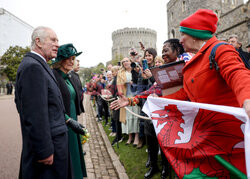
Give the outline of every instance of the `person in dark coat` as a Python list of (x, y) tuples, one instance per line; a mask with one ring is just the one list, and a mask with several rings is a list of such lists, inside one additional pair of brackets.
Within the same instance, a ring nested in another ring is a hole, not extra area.
[(71, 73), (71, 78), (77, 86), (78, 93), (80, 101), (80, 113), (84, 113), (85, 111), (84, 112), (83, 101), (83, 91), (84, 93), (82, 86), (82, 82), (81, 84), (80, 78), (77, 72), (78, 72), (80, 68), (79, 64), (79, 60), (75, 60), (75, 68), (71, 71), (70, 75)]
[[(119, 115), (120, 111), (118, 110), (113, 110), (113, 117), (115, 124), (116, 132), (116, 136), (114, 140), (112, 141), (111, 145), (113, 146), (117, 143), (122, 141), (123, 140), (122, 135), (121, 122), (119, 120)], [(118, 96), (117, 81), (117, 74), (119, 70), (119, 66), (113, 66), (111, 69), (112, 74), (113, 78), (112, 84), (110, 85), (109, 89), (111, 92), (113, 96), (113, 98), (116, 98), (116, 100)]]
[(9, 80), (8, 83), (6, 85), (7, 91), (7, 95), (11, 95), (12, 94), (13, 86), (11, 82)]
[(249, 58), (250, 58), (250, 44), (249, 44), (246, 46)]
[(65, 122), (64, 109), (62, 97), (55, 78), (50, 68), (46, 62), (56, 57), (58, 48), (59, 46), (57, 36), (52, 29), (45, 27), (37, 27), (32, 34), (31, 52), (28, 52), (23, 59), (18, 69), (16, 79), (15, 102), (20, 118), (23, 145), (22, 146), (22, 151), (20, 164), (19, 179), (33, 179), (37, 178), (42, 179), (65, 179), (72, 178), (69, 156), (67, 127)]
[(228, 40), (229, 44), (231, 44), (237, 51), (238, 52), (240, 57), (244, 63), (246, 67), (246, 68), (250, 69), (250, 58), (249, 53), (242, 50), (242, 45), (240, 41), (239, 40), (237, 35), (232, 35), (230, 36), (229, 36)]
[[(56, 80), (57, 78), (59, 88), (62, 94), (65, 109), (66, 123), (69, 121), (77, 121), (77, 115), (80, 115), (81, 111), (80, 105), (81, 99), (79, 93), (78, 86), (72, 78), (72, 76), (70, 72), (73, 68), (75, 57), (81, 54), (82, 52), (78, 53), (73, 44), (66, 44), (59, 47), (56, 59), (52, 62), (53, 70)], [(69, 149), (72, 163), (73, 173), (74, 179), (81, 179), (88, 176), (87, 175), (85, 164), (80, 136), (78, 132), (73, 129), (69, 128), (68, 132), (69, 140)], [(85, 135), (84, 133), (80, 133), (81, 134)]]

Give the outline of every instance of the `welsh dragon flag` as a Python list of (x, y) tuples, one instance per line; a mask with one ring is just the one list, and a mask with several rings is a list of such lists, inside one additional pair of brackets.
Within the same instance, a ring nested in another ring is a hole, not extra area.
[(248, 173), (248, 178), (250, 178), (250, 129), (248, 116), (242, 108), (196, 103), (191, 102), (174, 100), (163, 98), (148, 97), (143, 109), (144, 112), (152, 119), (159, 143), (173, 169), (178, 176), (185, 179), (198, 177), (203, 176), (202, 178), (228, 178), (232, 177), (232, 173), (217, 161), (215, 156), (218, 156), (237, 168), (238, 168), (244, 179), (244, 174)]

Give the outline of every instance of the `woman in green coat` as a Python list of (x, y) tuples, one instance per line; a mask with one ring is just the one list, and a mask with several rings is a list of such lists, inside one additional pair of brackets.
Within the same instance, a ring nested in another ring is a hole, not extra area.
[(66, 122), (68, 125), (69, 147), (70, 155), (72, 163), (72, 170), (74, 179), (82, 179), (83, 177), (87, 177), (86, 169), (85, 164), (80, 136), (79, 134), (84, 134), (83, 126), (77, 122), (77, 115), (80, 115), (81, 110), (80, 109), (80, 101), (77, 86), (71, 78), (70, 71), (73, 70), (74, 63), (75, 57), (81, 54), (82, 52), (77, 53), (77, 52), (73, 44), (67, 44), (60, 46), (58, 50), (56, 59), (52, 63), (54, 76), (56, 77), (60, 91), (61, 91), (65, 109), (65, 114)]

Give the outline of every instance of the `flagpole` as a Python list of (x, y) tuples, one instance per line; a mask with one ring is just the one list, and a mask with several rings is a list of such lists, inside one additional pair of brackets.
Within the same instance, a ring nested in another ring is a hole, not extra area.
[(216, 160), (217, 161), (224, 167), (233, 175), (238, 177), (240, 179), (247, 179), (247, 176), (234, 166), (225, 160), (219, 155), (215, 155), (214, 157)]

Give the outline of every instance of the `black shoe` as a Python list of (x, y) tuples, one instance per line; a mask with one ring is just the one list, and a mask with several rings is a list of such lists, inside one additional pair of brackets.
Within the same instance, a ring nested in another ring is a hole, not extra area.
[(158, 167), (150, 167), (148, 171), (144, 176), (144, 179), (149, 179), (155, 174), (159, 172), (159, 171)]
[(118, 144), (118, 141), (116, 137), (112, 142), (111, 145), (114, 146), (117, 142)]
[(161, 179), (166, 179), (167, 177), (168, 175), (169, 177), (169, 171), (167, 166), (162, 166)]
[(118, 139), (118, 141), (119, 143), (123, 141), (124, 138), (122, 137)]
[(86, 153), (87, 152), (83, 151), (83, 155), (86, 155)]
[(146, 166), (147, 169), (150, 165), (150, 157), (148, 155), (148, 159), (145, 166)]

